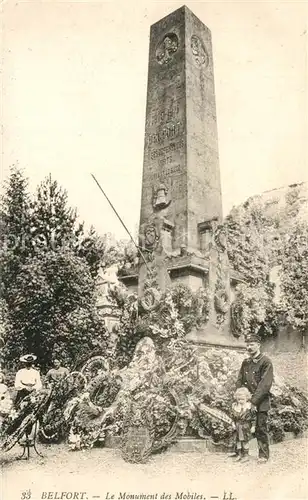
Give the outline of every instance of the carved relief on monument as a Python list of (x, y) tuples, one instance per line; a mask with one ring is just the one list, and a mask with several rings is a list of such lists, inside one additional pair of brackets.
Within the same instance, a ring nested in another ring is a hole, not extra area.
[(230, 320), (231, 331), (234, 337), (238, 338), (240, 335), (241, 326), (238, 319), (241, 313), (241, 310), (242, 306), (237, 299), (231, 304), (230, 311)]
[(157, 307), (161, 297), (161, 291), (159, 285), (159, 275), (158, 277), (159, 270), (155, 261), (155, 260), (148, 261), (147, 266), (145, 272), (145, 276), (142, 295), (140, 299), (140, 303), (142, 307), (145, 311), (152, 311)]
[(146, 222), (141, 225), (139, 236), (139, 245), (141, 249), (145, 251), (145, 256), (147, 260), (152, 261), (154, 252), (156, 256), (168, 253), (171, 247), (172, 235), (174, 228), (174, 224), (161, 215), (154, 213)]
[(143, 247), (149, 251), (153, 251), (157, 246), (160, 238), (160, 235), (157, 226), (154, 222), (149, 222), (149, 223), (145, 225), (144, 230), (142, 235), (143, 239)]
[(215, 263), (215, 279), (214, 305), (217, 315), (217, 321), (218, 325), (223, 324), (230, 307), (230, 278), (229, 274), (230, 270), (229, 261), (227, 253), (227, 242), (225, 230), (223, 225), (218, 225), (215, 230), (213, 237), (213, 243), (211, 253), (210, 251), (211, 257)]
[(203, 44), (201, 40), (198, 36), (194, 35), (192, 35), (191, 40), (191, 48), (194, 58), (195, 62), (198, 67), (204, 66), (207, 67), (209, 62), (209, 57)]
[(151, 311), (155, 309), (157, 307), (161, 297), (161, 293), (156, 289), (152, 287), (150, 287), (144, 289), (143, 297), (141, 298), (140, 302), (142, 306), (145, 311)]
[(203, 256), (209, 259), (209, 292), (212, 299), (210, 317), (211, 322), (220, 328), (227, 320), (231, 300), (230, 277), (230, 269), (227, 251), (227, 240), (224, 226), (219, 224), (217, 217), (198, 224), (198, 229), (200, 236), (200, 248)]
[(225, 252), (226, 250), (227, 244), (227, 240), (226, 233), (223, 225), (218, 225), (215, 230), (214, 233), (214, 240), (217, 247), (220, 252)]
[(165, 208), (169, 206), (171, 202), (170, 192), (168, 188), (165, 184), (165, 183), (160, 182), (158, 185), (154, 186), (153, 193), (153, 206), (154, 210), (160, 210)]
[(224, 315), (228, 312), (229, 306), (229, 297), (226, 291), (223, 283), (217, 283), (214, 300), (215, 300), (215, 308), (218, 313), (222, 315)]
[(173, 225), (163, 217), (158, 215), (153, 215), (141, 226), (140, 239), (146, 262), (140, 267), (139, 274), (139, 289), (140, 303), (144, 310), (150, 311), (156, 308), (159, 302), (162, 293), (170, 284), (170, 279), (165, 261), (165, 257), (169, 254), (166, 251), (166, 237), (173, 230)]
[(156, 50), (156, 58), (159, 64), (164, 65), (168, 63), (172, 60), (174, 53), (178, 50), (178, 46), (179, 44), (177, 35), (174, 33), (168, 33), (168, 34), (164, 36), (164, 37), (158, 45), (158, 46)]

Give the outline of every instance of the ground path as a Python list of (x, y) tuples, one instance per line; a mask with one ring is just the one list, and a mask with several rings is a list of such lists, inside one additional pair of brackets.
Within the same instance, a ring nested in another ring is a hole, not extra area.
[(40, 450), (44, 453), (44, 458), (35, 457), (28, 462), (14, 460), (21, 450), (17, 447), (2, 456), (2, 491), (1, 500), (22, 500), (22, 491), (31, 489), (31, 500), (44, 498), (43, 492), (86, 492), (88, 500), (92, 500), (94, 496), (99, 496), (101, 500), (105, 500), (107, 492), (115, 495), (114, 500), (119, 500), (119, 492), (136, 493), (158, 493), (158, 500), (163, 492), (170, 494), (174, 500), (176, 492), (203, 494), (203, 499), (210, 500), (210, 496), (216, 496), (218, 500), (223, 500), (224, 491), (238, 500), (284, 500), (288, 499), (308, 500), (308, 471), (307, 440), (303, 438), (282, 443), (271, 447), (271, 461), (265, 465), (257, 465), (255, 451), (249, 463), (243, 464), (235, 463), (224, 454), (190, 453), (175, 453), (170, 451), (151, 457), (146, 465), (137, 465), (125, 463), (122, 459), (119, 450), (97, 448), (80, 452), (70, 452), (65, 445), (40, 446)]

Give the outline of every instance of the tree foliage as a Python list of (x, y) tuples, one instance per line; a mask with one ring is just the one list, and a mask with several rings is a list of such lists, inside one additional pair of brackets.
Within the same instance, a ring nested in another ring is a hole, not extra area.
[(281, 271), (282, 299), (283, 307), (286, 312), (286, 316), (288, 323), (294, 327), (299, 329), (304, 332), (307, 332), (308, 324), (308, 223), (301, 221), (295, 223), (286, 240), (283, 249), (283, 256), (281, 260)]
[(104, 254), (104, 247), (100, 237), (99, 237), (92, 226), (87, 234), (84, 229), (84, 224), (78, 220), (77, 211), (68, 205), (68, 201), (67, 192), (54, 180), (49, 175), (38, 187), (36, 196), (32, 203), (32, 238), (33, 244), (38, 251), (57, 251), (66, 249), (73, 252), (77, 256), (84, 258), (89, 266), (92, 275), (96, 276), (102, 259)]
[[(245, 284), (240, 284), (237, 288), (237, 297), (232, 310), (233, 322), (240, 334), (259, 331), (264, 338), (276, 334), (280, 325), (287, 323), (296, 328), (307, 328), (307, 317), (303, 311), (307, 309), (305, 274), (300, 268), (305, 270), (307, 265), (307, 220), (296, 223), (301, 209), (301, 186), (290, 186), (286, 191), (284, 203), (277, 197), (268, 198), (260, 196), (250, 198), (246, 203), (232, 210), (225, 221), (228, 237), (228, 254), (231, 266), (244, 278)], [(282, 297), (278, 299), (275, 295), (275, 284), (271, 280), (271, 273), (274, 268), (279, 269), (279, 277), (281, 281)]]
[(73, 364), (76, 356), (94, 349), (99, 345), (103, 347), (106, 333), (95, 307), (95, 279), (104, 250), (100, 240), (92, 228), (87, 235), (82, 224), (78, 220), (76, 211), (69, 207), (66, 192), (49, 176), (40, 185), (35, 196), (31, 198), (28, 192), (27, 181), (20, 170), (14, 167), (7, 183), (1, 206), (1, 218), (2, 238), (4, 242), (0, 256), (1, 268), (1, 297), (5, 301), (6, 317), (4, 332), (4, 356), (7, 364), (14, 362), (24, 352), (36, 353), (43, 368), (49, 366), (53, 355), (61, 356), (69, 364)]
[(14, 330), (21, 334), (20, 336), (15, 335), (8, 340), (4, 350), (8, 352), (8, 357), (13, 354), (16, 358), (25, 350), (36, 354), (43, 365), (49, 365), (53, 355), (59, 355), (71, 364), (76, 354), (96, 347), (102, 339), (104, 332), (101, 322), (94, 309), (95, 299), (93, 281), (90, 273), (87, 264), (68, 250), (60, 252), (45, 252), (30, 259), (23, 265), (15, 283), (11, 288), (12, 297), (11, 306), (14, 313)]
[(32, 254), (31, 235), (31, 222), (30, 199), (28, 191), (28, 184), (22, 172), (17, 166), (12, 166), (9, 179), (5, 181), (4, 189), (4, 193), (1, 199), (0, 210), (0, 228), (1, 232), (0, 261), (1, 297), (6, 300), (8, 299), (8, 292), (10, 285), (15, 279), (23, 262)]
[(119, 275), (124, 275), (131, 272), (131, 269), (138, 264), (138, 253), (136, 248), (132, 241), (123, 239), (121, 240), (116, 240), (112, 234), (108, 233), (102, 237), (102, 243), (104, 250), (103, 266), (107, 267), (111, 266), (115, 264), (118, 265), (119, 271)]

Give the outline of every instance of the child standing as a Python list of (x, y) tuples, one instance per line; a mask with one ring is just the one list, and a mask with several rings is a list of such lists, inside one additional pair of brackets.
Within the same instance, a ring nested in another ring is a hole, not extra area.
[(253, 408), (250, 402), (251, 395), (246, 387), (242, 387), (237, 389), (234, 395), (234, 402), (232, 405), (232, 417), (235, 423), (236, 443), (235, 451), (233, 455), (237, 461), (245, 462), (249, 460), (249, 442), (252, 438), (255, 431), (256, 412)]

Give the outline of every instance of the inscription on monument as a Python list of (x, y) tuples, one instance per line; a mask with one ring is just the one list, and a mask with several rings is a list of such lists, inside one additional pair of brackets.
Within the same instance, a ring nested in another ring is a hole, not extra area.
[(167, 146), (157, 149), (153, 149), (150, 154), (151, 160), (155, 160), (157, 158), (163, 157), (168, 154), (178, 150), (184, 147), (184, 141), (182, 138), (180, 141), (171, 143)]
[(149, 181), (151, 181), (161, 179), (178, 174), (182, 172), (182, 169), (180, 164), (176, 165), (175, 165), (169, 168), (164, 169), (160, 172), (155, 172), (147, 176)]
[(172, 156), (168, 156), (164, 158), (158, 160), (158, 164), (161, 168), (162, 167), (168, 164), (172, 164), (173, 160)]
[(183, 127), (181, 121), (175, 122), (170, 122), (166, 124), (161, 127), (158, 127), (156, 132), (147, 134), (147, 141), (148, 145), (157, 144), (162, 144), (166, 140), (172, 139), (177, 137), (181, 134)]
[(169, 104), (166, 108), (162, 110), (161, 108), (157, 107), (153, 108), (149, 113), (148, 123), (150, 126), (161, 125), (162, 123), (166, 123), (175, 119), (179, 113), (180, 109), (180, 104), (178, 99), (172, 99)]
[[(184, 141), (183, 139), (177, 142), (173, 143), (172, 143), (167, 146), (158, 149), (154, 149), (150, 151), (150, 157), (152, 161), (158, 160), (157, 161), (157, 165), (160, 167), (165, 167), (166, 165), (170, 165), (175, 161), (173, 153), (174, 153), (183, 148), (184, 146)], [(170, 170), (170, 173), (172, 173), (172, 170)]]

